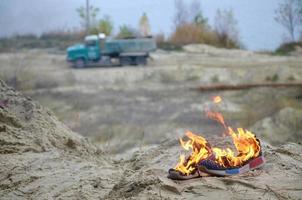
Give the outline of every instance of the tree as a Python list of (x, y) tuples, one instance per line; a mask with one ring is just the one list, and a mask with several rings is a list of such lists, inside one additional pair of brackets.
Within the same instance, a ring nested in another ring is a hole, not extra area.
[(109, 16), (105, 16), (104, 18), (99, 21), (98, 28), (98, 32), (100, 33), (104, 33), (106, 36), (110, 36), (112, 34), (113, 28), (113, 23), (110, 17)]
[(184, 0), (175, 0), (174, 5), (175, 3), (175, 10), (176, 10), (174, 18), (174, 24), (176, 28), (179, 26), (184, 24), (188, 22), (188, 13), (187, 8), (184, 2), (182, 1)]
[[(296, 4), (297, 4), (299, 19), (299, 24), (302, 30), (302, 0), (297, 0)], [(301, 29), (300, 36), (300, 41), (302, 41), (302, 31)]]
[(146, 13), (143, 13), (143, 14), (140, 19), (139, 24), (139, 29), (142, 36), (147, 37), (145, 36), (150, 36), (151, 34), (151, 30), (148, 18)]
[(286, 1), (281, 4), (279, 4), (279, 6), (277, 10), (276, 11), (275, 10), (276, 14), (275, 20), (287, 30), (291, 38), (291, 41), (295, 41), (295, 34), (299, 25), (299, 24), (301, 21), (301, 4), (300, 6), (298, 5), (302, 3), (301, 2), (300, 0), (284, 0)]
[(127, 25), (123, 25), (118, 29), (120, 29), (118, 35), (117, 33), (117, 38), (127, 38), (136, 37), (137, 35), (137, 31), (134, 29)]
[(194, 21), (195, 24), (197, 25), (204, 26), (208, 26), (208, 19), (203, 16), (202, 12), (199, 13), (199, 14), (195, 16)]
[(298, 5), (298, 7), (300, 16), (300, 20), (302, 21), (302, 0), (301, 0), (299, 1), (298, 2), (299, 7)]
[(89, 6), (89, 11), (88, 9), (89, 17), (87, 17), (87, 9), (84, 7), (82, 6), (76, 9), (76, 10), (81, 20), (81, 26), (86, 29), (87, 34), (89, 34), (91, 30), (95, 29), (97, 25), (97, 21), (96, 19), (98, 14), (100, 10), (99, 8), (93, 6)]
[(222, 10), (218, 9), (216, 12), (215, 21), (215, 31), (221, 43), (226, 47), (231, 48), (235, 48), (240, 46), (239, 43), (239, 32), (237, 26), (237, 22), (234, 16), (233, 11), (232, 9), (228, 10)]
[(198, 0), (194, 0), (191, 2), (189, 14), (190, 22), (197, 24), (195, 25), (199, 25), (203, 26), (207, 24), (207, 18), (204, 17), (203, 14), (201, 7), (200, 1)]
[(194, 24), (202, 26), (206, 26), (207, 24), (207, 18), (204, 17), (203, 14), (201, 7), (200, 1), (198, 0), (192, 0), (191, 4), (190, 5), (186, 5), (183, 0), (175, 0), (175, 7), (176, 11), (175, 13), (174, 20), (175, 28), (188, 24), (194, 23)]
[(196, 16), (200, 14), (201, 10), (201, 5), (199, 0), (193, 0), (190, 5), (190, 9), (188, 14), (189, 14), (190, 21), (193, 22), (195, 21)]

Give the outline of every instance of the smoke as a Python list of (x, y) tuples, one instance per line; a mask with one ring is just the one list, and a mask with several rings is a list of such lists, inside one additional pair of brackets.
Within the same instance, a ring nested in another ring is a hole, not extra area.
[(57, 0), (26, 0), (28, 1), (20, 0), (10, 0), (8, 1), (0, 1), (0, 25), (1, 29), (0, 33), (0, 37), (10, 36), (16, 34), (21, 34), (34, 33), (38, 35), (44, 32), (55, 30), (65, 30), (74, 28), (79, 26), (77, 12), (76, 14), (75, 9), (83, 3), (82, 0), (63, 0), (65, 1)]

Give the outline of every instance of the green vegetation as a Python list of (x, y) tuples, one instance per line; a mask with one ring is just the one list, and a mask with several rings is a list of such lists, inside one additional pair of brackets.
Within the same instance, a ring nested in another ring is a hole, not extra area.
[(106, 35), (106, 36), (110, 36), (112, 34), (113, 28), (113, 26), (114, 28), (113, 23), (109, 16), (105, 16), (104, 18), (99, 21), (98, 28), (98, 32), (101, 33), (107, 34)]
[(279, 79), (279, 75), (277, 74), (273, 74), (275, 75), (269, 76), (266, 77), (266, 81), (277, 82)]
[(292, 75), (291, 75), (287, 77), (287, 80), (290, 81), (295, 81), (296, 80), (294, 76)]
[(127, 25), (122, 25), (121, 27), (120, 25), (119, 32), (116, 37), (119, 38), (131, 38), (136, 36), (137, 35), (135, 29), (134, 29)]
[(277, 48), (274, 54), (279, 55), (288, 55), (292, 52), (296, 50), (296, 48), (302, 48), (302, 42), (292, 42), (290, 43), (285, 43), (281, 45), (281, 46)]
[(217, 75), (215, 75), (211, 77), (211, 82), (214, 83), (218, 83), (219, 81), (219, 76)]

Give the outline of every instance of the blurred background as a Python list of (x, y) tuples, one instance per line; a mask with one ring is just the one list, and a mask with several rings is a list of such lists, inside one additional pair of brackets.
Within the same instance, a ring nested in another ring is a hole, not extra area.
[[(27, 0), (0, 1), (0, 78), (9, 85), (31, 97), (50, 109), (71, 129), (101, 145), (110, 153), (119, 153), (146, 145), (154, 145), (168, 139), (181, 137), (187, 129), (205, 135), (221, 134), (223, 128), (205, 117), (204, 111), (210, 104), (212, 96), (221, 95), (224, 103), (214, 109), (222, 111), (229, 125), (248, 128), (270, 143), (281, 143), (287, 141), (301, 141), (302, 97), (301, 81), (302, 77), (302, 0), (296, 0), (241, 0), (185, 0), (134, 0), (130, 1), (114, 0), (109, 1), (91, 0)], [(143, 49), (121, 52), (108, 54), (106, 45), (127, 43), (131, 48), (145, 39), (150, 44), (155, 44), (156, 48), (149, 49), (143, 54), (147, 60), (139, 60), (133, 56), (141, 55)], [(262, 84), (266, 87), (228, 91), (200, 91), (196, 89), (200, 86)], [(77, 54), (74, 49), (87, 51), (87, 59), (73, 61), (70, 54)], [(98, 49), (91, 50), (91, 39), (95, 40)], [(89, 58), (89, 51), (99, 54), (97, 58)], [(282, 89), (274, 87), (277, 83), (285, 85)], [(99, 33), (104, 33), (105, 38), (98, 37)], [(115, 64), (115, 60), (128, 64)], [(82, 42), (83, 46), (74, 46)]]

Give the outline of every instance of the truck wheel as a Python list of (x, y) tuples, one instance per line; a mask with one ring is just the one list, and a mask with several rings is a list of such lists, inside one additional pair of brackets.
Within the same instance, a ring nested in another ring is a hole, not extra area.
[(136, 64), (139, 65), (146, 65), (147, 63), (147, 58), (144, 56), (140, 56), (136, 57)]
[(131, 58), (129, 57), (121, 57), (120, 60), (120, 64), (123, 66), (130, 65), (131, 63)]
[(80, 68), (84, 68), (85, 67), (85, 63), (84, 59), (80, 58), (76, 59), (76, 61), (74, 63), (74, 67), (79, 69)]

